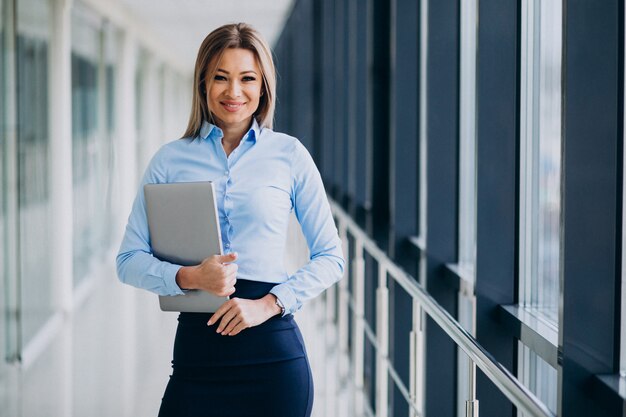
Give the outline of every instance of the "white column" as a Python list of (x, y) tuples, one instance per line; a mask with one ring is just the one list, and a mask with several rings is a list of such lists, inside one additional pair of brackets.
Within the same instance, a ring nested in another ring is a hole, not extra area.
[(51, 261), (51, 277), (54, 288), (53, 301), (56, 309), (66, 312), (72, 311), (73, 275), (73, 253), (72, 154), (72, 125), (71, 88), (71, 10), (72, 0), (52, 0), (52, 31), (50, 41), (49, 66), (49, 108), (50, 160), (50, 194), (51, 242), (53, 246)]

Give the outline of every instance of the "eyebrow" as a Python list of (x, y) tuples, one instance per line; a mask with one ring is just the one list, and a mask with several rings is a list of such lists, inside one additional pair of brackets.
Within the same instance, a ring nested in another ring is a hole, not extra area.
[[(239, 74), (243, 74), (252, 73), (256, 75), (256, 72), (252, 70), (247, 70), (249, 71), (244, 71)], [(217, 72), (222, 72), (226, 74), (230, 74), (229, 72), (223, 69), (217, 69)]]

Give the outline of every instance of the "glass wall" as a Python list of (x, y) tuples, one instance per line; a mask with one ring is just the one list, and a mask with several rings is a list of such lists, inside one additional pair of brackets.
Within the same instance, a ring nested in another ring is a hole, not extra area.
[(557, 370), (552, 367), (531, 349), (525, 346), (523, 343), (519, 342), (518, 347), (520, 354), (520, 366), (518, 372), (518, 378), (524, 384), (544, 402), (548, 407), (552, 411), (556, 414), (557, 410), (558, 384), (556, 383), (557, 379)]
[(113, 226), (121, 219), (116, 210), (114, 204), (117, 180), (116, 158), (115, 131), (117, 123), (115, 115), (115, 92), (117, 76), (118, 30), (112, 23), (105, 22), (103, 29), (103, 74), (100, 78), (100, 83), (104, 85), (100, 108), (101, 120), (103, 120), (103, 139), (101, 143), (101, 193), (103, 201), (103, 223), (107, 226), (103, 232), (102, 241), (102, 249), (108, 248), (112, 245), (117, 246), (117, 242), (113, 242)]
[[(476, 70), (477, 16), (478, 7), (477, 0), (460, 1), (460, 29), (459, 106), (459, 204), (458, 213), (459, 237), (458, 262), (461, 275), (466, 282), (462, 283), (458, 298), (458, 321), (467, 330), (475, 335), (475, 298), (473, 289), (475, 278), (476, 248), (476, 113)], [(457, 352), (458, 368), (457, 416), (465, 416), (465, 401), (470, 397), (469, 384), (469, 375), (470, 363), (466, 354), (460, 350)]]
[(48, 57), (50, 33), (50, 2), (45, 0), (25, 0), (19, 2), (17, 13), (17, 99), (18, 144), (17, 151), (18, 171), (19, 239), (21, 298), (22, 342), (25, 346), (53, 313), (51, 280), (49, 275), (52, 243), (49, 239), (50, 228), (49, 163), (48, 106)]
[(6, 130), (6, 91), (5, 58), (7, 47), (5, 42), (6, 38), (5, 11), (5, 0), (0, 0), (0, 341), (0, 415), (8, 415), (8, 391), (9, 383), (6, 363), (8, 348), (7, 310), (8, 306), (7, 300), (8, 294), (6, 290), (8, 277), (6, 254), (6, 247), (8, 243), (6, 225), (7, 225), (6, 210), (7, 176), (5, 172), (7, 167)]
[(561, 92), (562, 8), (560, 2), (541, 2), (537, 0), (527, 0), (522, 3), (521, 74), (520, 166), (521, 170), (520, 181), (520, 304), (556, 325), (558, 320), (559, 280), (559, 241), (561, 142)]
[(473, 279), (476, 250), (476, 172), (475, 164), (476, 156), (476, 53), (477, 31), (477, 0), (460, 1), (461, 10), (460, 15), (460, 32), (461, 36), (460, 55), (460, 70), (459, 74), (460, 84), (459, 139), (459, 158), (460, 162), (459, 179), (459, 265), (468, 271), (467, 275)]
[(77, 1), (72, 10), (72, 142), (74, 222), (73, 231), (74, 283), (78, 283), (88, 276), (90, 263), (104, 247), (104, 235), (107, 225), (103, 220), (106, 203), (102, 196), (106, 195), (101, 187), (107, 183), (105, 177), (108, 173), (106, 159), (108, 155), (106, 138), (103, 134), (104, 122), (101, 114), (102, 108), (100, 86), (102, 75), (100, 65), (102, 50), (101, 19)]
[[(519, 304), (538, 318), (554, 328), (558, 328), (560, 231), (561, 107), (562, 6), (560, 2), (543, 2), (536, 0), (522, 1), (520, 116), (520, 272)], [(557, 371), (520, 343), (518, 370), (521, 380), (555, 410), (557, 393)]]

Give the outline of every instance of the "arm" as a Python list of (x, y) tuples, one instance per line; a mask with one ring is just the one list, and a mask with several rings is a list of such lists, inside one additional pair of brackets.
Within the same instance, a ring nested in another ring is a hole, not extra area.
[(148, 166), (143, 177), (133, 204), (124, 235), (116, 260), (118, 276), (121, 282), (140, 288), (145, 289), (160, 295), (179, 295), (184, 293), (176, 282), (176, 276), (181, 266), (161, 261), (154, 257), (150, 245), (143, 186), (148, 183), (154, 183), (165, 182), (165, 178), (161, 156), (162, 149), (153, 157)]
[(293, 202), (296, 216), (300, 224), (310, 250), (310, 261), (296, 272), (285, 282), (274, 287), (270, 292), (284, 303), (285, 314), (295, 313), (307, 301), (315, 297), (343, 277), (344, 261), (341, 244), (320, 175), (312, 158), (304, 146), (298, 142), (292, 162), (292, 173), (293, 181), (292, 190)]
[(201, 264), (196, 266), (184, 267), (159, 260), (152, 255), (145, 205), (143, 186), (148, 183), (162, 183), (166, 181), (164, 165), (161, 161), (163, 149), (161, 149), (150, 162), (142, 180), (131, 211), (123, 240), (116, 260), (119, 279), (124, 283), (148, 290), (160, 295), (179, 295), (184, 294), (181, 288), (188, 289), (199, 289), (221, 296), (231, 295), (234, 291), (234, 287), (237, 265), (232, 263), (236, 260), (236, 254), (216, 255), (206, 258)]

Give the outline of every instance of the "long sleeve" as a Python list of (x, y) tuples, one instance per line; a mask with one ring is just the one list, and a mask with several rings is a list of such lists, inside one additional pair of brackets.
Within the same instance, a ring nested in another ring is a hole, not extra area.
[(292, 160), (292, 174), (293, 178), (292, 195), (295, 214), (301, 226), (310, 251), (310, 261), (297, 271), (285, 282), (274, 287), (270, 292), (280, 299), (285, 308), (285, 314), (295, 313), (307, 301), (317, 296), (340, 279), (343, 275), (344, 261), (341, 244), (320, 175), (312, 158), (304, 146), (297, 142), (294, 156)]
[(143, 186), (148, 183), (157, 183), (165, 181), (164, 166), (161, 160), (163, 153), (159, 152), (154, 156), (145, 172), (137, 193), (128, 221), (124, 237), (116, 260), (118, 276), (121, 282), (140, 288), (145, 289), (160, 295), (173, 295), (184, 294), (176, 283), (176, 275), (181, 266), (158, 260), (152, 254), (145, 205)]

